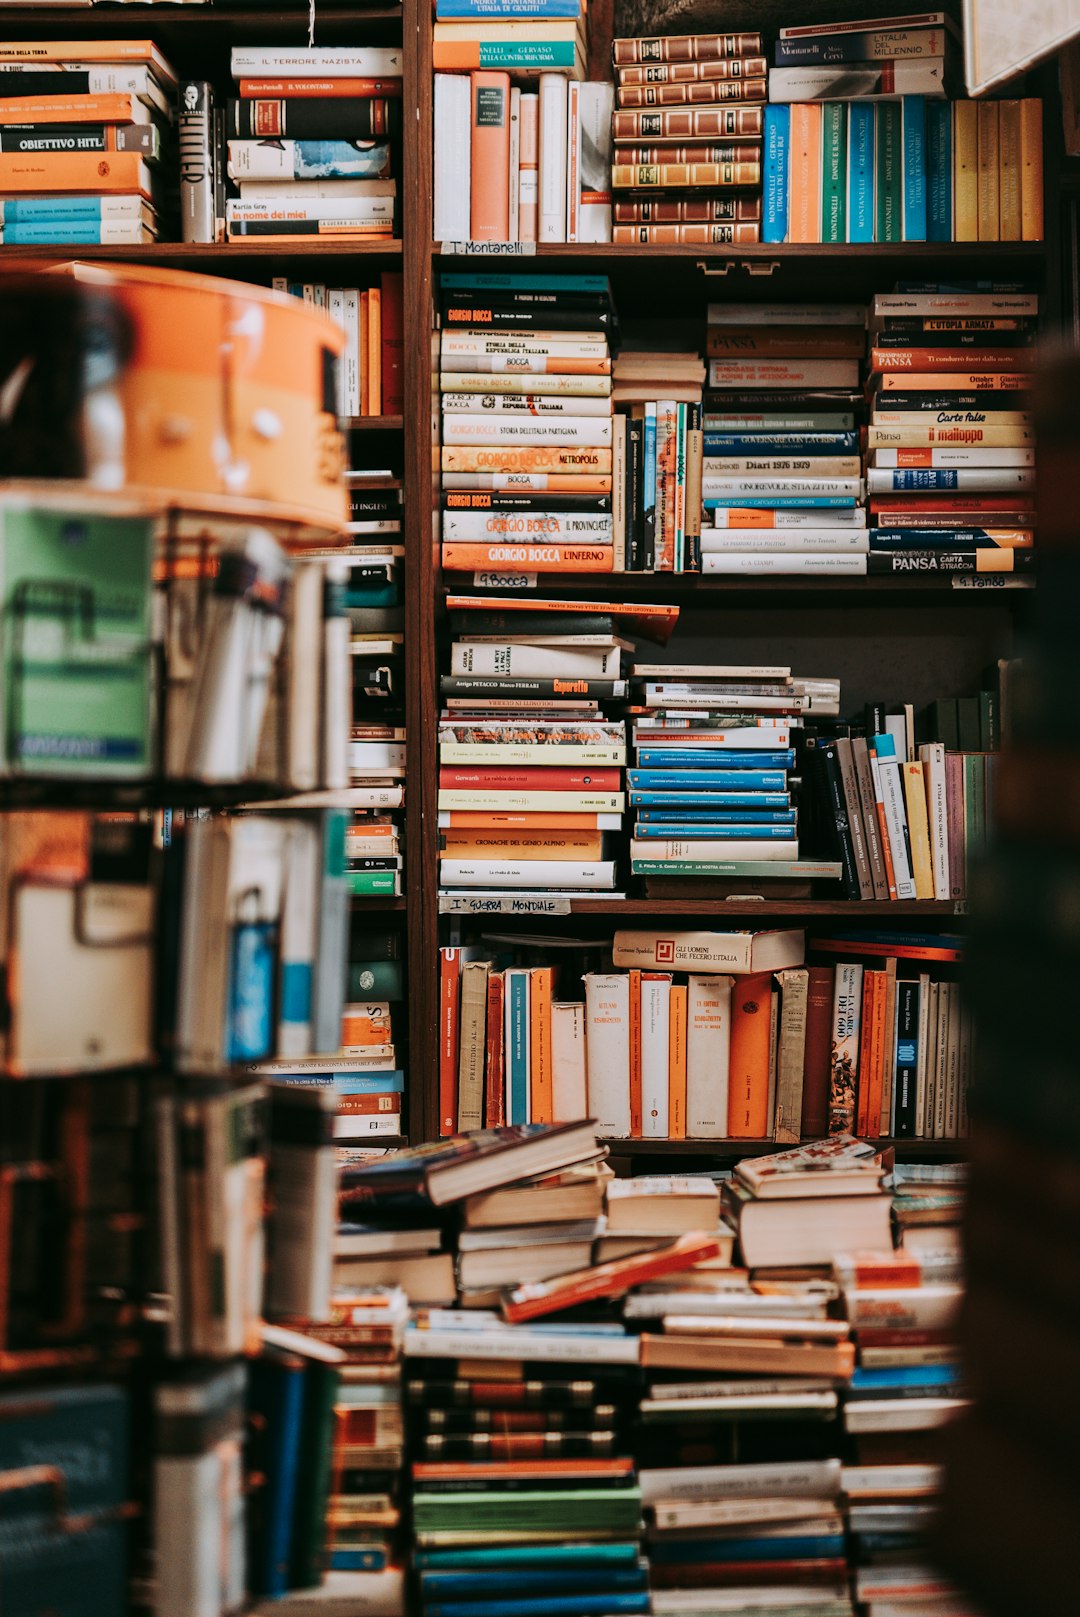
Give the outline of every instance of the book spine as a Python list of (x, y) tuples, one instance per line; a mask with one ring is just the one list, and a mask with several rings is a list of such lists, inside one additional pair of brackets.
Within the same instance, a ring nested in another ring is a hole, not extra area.
[(736, 979), (732, 997), (727, 1133), (730, 1138), (764, 1139), (771, 1134), (771, 1120), (768, 1114), (770, 1075), (772, 981), (770, 973), (751, 973)]
[(847, 239), (854, 244), (874, 241), (875, 112), (872, 104), (855, 101), (848, 104), (847, 180)]
[(786, 105), (770, 105), (765, 109), (764, 126), (764, 151), (762, 240), (767, 243), (779, 243), (787, 240), (789, 228), (790, 178), (791, 108)]
[(485, 962), (469, 961), (461, 967), (459, 1062), (457, 1090), (457, 1133), (478, 1129), (482, 1126), (484, 1096), (484, 1064), (487, 1030), (487, 990), (488, 968)]
[(471, 187), (470, 240), (506, 242), (509, 225), (510, 81), (508, 73), (479, 71), (471, 74)]
[(899, 242), (902, 238), (903, 180), (902, 108), (899, 102), (886, 100), (876, 105), (875, 162), (875, 241), (883, 243)]
[(874, 896), (869, 854), (860, 800), (860, 796), (852, 743), (849, 738), (839, 738), (835, 744), (837, 762), (840, 774), (848, 827), (859, 890), (859, 898), (869, 900)]
[(909, 830), (915, 892), (916, 899), (932, 899), (935, 895), (935, 888), (923, 766), (921, 762), (907, 762), (901, 765)]
[(672, 245), (712, 245), (753, 244), (758, 242), (761, 228), (755, 223), (647, 224), (646, 225), (618, 224), (613, 226), (612, 239), (615, 244)]
[(643, 973), (640, 986), (641, 1100), (641, 1135), (646, 1138), (668, 1138), (670, 1131), (669, 1095), (670, 1009), (671, 978), (666, 975)]
[(518, 238), (523, 242), (536, 242), (538, 229), (539, 179), (539, 97), (535, 92), (523, 93), (520, 101)]
[(556, 73), (541, 73), (539, 83), (539, 207), (537, 237), (538, 241), (562, 242), (566, 240), (566, 186), (568, 91), (566, 78)]
[[(821, 183), (822, 133), (822, 107), (812, 103), (799, 103), (791, 107), (790, 205), (789, 238), (792, 242), (815, 243), (821, 240), (819, 202)], [(710, 385), (715, 386), (716, 382), (710, 373)]]
[(451, 1136), (456, 1132), (457, 1114), (457, 1091), (459, 1039), (460, 950), (452, 947), (440, 950), (440, 1012), (439, 1108), (440, 1112), (440, 1136)]
[(827, 743), (815, 749), (825, 800), (824, 806), (833, 830), (834, 842), (842, 867), (845, 896), (849, 899), (858, 900), (862, 894), (856, 865), (839, 760), (835, 743)]
[(903, 96), (901, 107), (903, 188), (902, 239), (906, 241), (925, 241), (927, 237), (927, 164), (926, 141), (926, 98), (920, 95)]
[(1000, 239), (999, 102), (983, 100), (977, 103), (977, 169), (978, 241), (996, 241)]
[(616, 68), (637, 63), (662, 63), (715, 60), (761, 53), (763, 37), (759, 32), (699, 34), (683, 36), (639, 37), (613, 40), (612, 59)]
[(864, 969), (862, 986), (860, 1027), (856, 1083), (856, 1097), (853, 1130), (861, 1139), (868, 1131), (869, 1099), (869, 1076), (872, 1057), (873, 1023), (873, 1010), (877, 981), (880, 974)]
[(687, 982), (687, 1061), (686, 1132), (689, 1137), (723, 1138), (727, 1136), (730, 1062), (730, 1038), (733, 979), (728, 975), (689, 975)]
[(551, 1050), (553, 1118), (555, 1122), (576, 1120), (588, 1115), (585, 1007), (578, 1003), (552, 1004), (552, 1031)]
[(777, 1142), (795, 1144), (800, 1141), (804, 1085), (807, 1033), (808, 970), (804, 967), (786, 969), (778, 974), (780, 989), (780, 1010), (776, 1094), (773, 1137)]
[(897, 1138), (913, 1138), (915, 1133), (919, 1050), (920, 983), (916, 981), (899, 981), (896, 986), (897, 1018), (894, 1070), (892, 1133)]
[(1021, 235), (1023, 240), (1041, 241), (1044, 236), (1043, 104), (1039, 98), (1025, 98), (1020, 103)]
[(874, 784), (866, 738), (854, 738), (851, 743), (856, 775), (872, 885), (872, 898), (882, 902), (890, 897), (889, 883), (886, 874), (881, 832), (878, 821)]
[(513, 968), (505, 972), (506, 1113), (508, 1125), (531, 1122), (530, 1109), (530, 975), (527, 969)]
[(894, 876), (897, 899), (911, 899), (915, 897), (915, 885), (912, 877), (907, 823), (899, 761), (895, 756), (882, 757), (879, 752), (877, 763), (884, 816)]
[(929, 99), (925, 103), (926, 139), (926, 181), (927, 241), (945, 242), (953, 240), (953, 189), (952, 102)]
[(472, 92), (470, 79), (453, 74), (435, 73), (434, 78), (434, 122), (440, 134), (434, 145), (433, 206), (433, 236), (437, 241), (469, 239), (471, 225), (471, 180)]
[(602, 1136), (627, 1139), (631, 1133), (630, 1100), (630, 1025), (629, 976), (625, 973), (603, 975), (591, 973), (585, 976), (586, 1010), (586, 1046), (588, 1105), (589, 1114), (597, 1120), (597, 1132)]
[(674, 143), (678, 141), (732, 139), (758, 139), (763, 134), (763, 109), (756, 107), (691, 107), (661, 111), (629, 109), (616, 109), (613, 115), (613, 136), (616, 146), (624, 143), (653, 141)]
[(502, 1126), (506, 1120), (506, 1103), (504, 975), (500, 972), (491, 972), (488, 977), (487, 992), (485, 1060), (485, 1109), (484, 1126), (489, 1128)]
[(668, 1137), (672, 1139), (685, 1138), (687, 1130), (687, 1025), (688, 987), (684, 985), (671, 985), (669, 1006), (668, 1097)]
[(580, 84), (575, 80), (569, 80), (567, 86), (566, 152), (564, 181), (565, 185), (565, 240), (569, 243), (578, 242), (580, 234), (580, 218), (581, 196), (580, 171), (581, 120), (580, 107)]
[(185, 81), (179, 88), (178, 134), (180, 173), (181, 236), (184, 241), (211, 243), (215, 238), (213, 183), (213, 90), (207, 81)]
[(854, 1130), (862, 992), (863, 966), (854, 963), (840, 962), (835, 969), (835, 977), (828, 1114), (828, 1130), (829, 1134), (850, 1133)]
[(942, 28), (896, 28), (887, 32), (854, 31), (814, 38), (780, 38), (776, 43), (775, 65), (779, 67), (886, 61), (895, 61), (938, 57), (944, 54), (946, 36)]
[(953, 105), (953, 180), (954, 202), (954, 240), (959, 241), (977, 241), (979, 237), (979, 156), (978, 121), (979, 103), (972, 100), (958, 100)]
[(830, 101), (822, 105), (822, 166), (820, 240), (824, 242), (845, 242), (847, 238), (847, 109), (845, 103)]

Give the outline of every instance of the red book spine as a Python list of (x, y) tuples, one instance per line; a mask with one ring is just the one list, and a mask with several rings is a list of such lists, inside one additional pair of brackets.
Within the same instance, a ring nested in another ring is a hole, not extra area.
[(381, 276), (381, 353), (382, 413), (389, 415), (402, 415), (404, 411), (403, 336), (403, 278), (401, 272), (384, 272)]
[(640, 1283), (688, 1268), (721, 1254), (721, 1242), (714, 1236), (692, 1231), (660, 1250), (604, 1264), (550, 1281), (520, 1287), (503, 1301), (504, 1317), (512, 1323), (563, 1311), (581, 1303), (621, 1294)]
[(622, 790), (621, 771), (617, 768), (600, 768), (593, 770), (578, 770), (554, 766), (481, 770), (440, 767), (439, 786), (443, 789), (466, 790), (472, 788), (485, 791), (516, 791), (524, 789), (549, 790), (563, 789), (575, 791), (617, 792)]

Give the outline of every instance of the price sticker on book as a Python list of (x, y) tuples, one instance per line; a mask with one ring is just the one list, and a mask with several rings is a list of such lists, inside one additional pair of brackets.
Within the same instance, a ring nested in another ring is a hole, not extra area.
[(440, 250), (443, 255), (468, 256), (533, 257), (536, 252), (536, 243), (519, 241), (512, 242), (496, 241), (458, 241), (450, 240), (441, 242)]
[(507, 573), (486, 571), (474, 573), (474, 589), (536, 589), (538, 575), (534, 573)]
[(496, 914), (519, 915), (550, 915), (563, 916), (571, 913), (571, 898), (565, 894), (444, 894), (439, 895), (439, 914)]

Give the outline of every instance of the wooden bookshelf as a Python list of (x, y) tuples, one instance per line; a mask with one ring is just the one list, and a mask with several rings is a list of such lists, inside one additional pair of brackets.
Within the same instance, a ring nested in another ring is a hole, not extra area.
[[(401, 235), (361, 242), (195, 244), (163, 242), (136, 247), (0, 247), (0, 269), (34, 269), (73, 257), (107, 263), (156, 265), (268, 283), (273, 275), (364, 285), (381, 268), (401, 268), (404, 288), (404, 414), (348, 419), (357, 453), (392, 454), (404, 495), (407, 787), (405, 808), (406, 896), (353, 898), (353, 918), (397, 914), (404, 919), (408, 990), (407, 1126), (413, 1142), (438, 1134), (438, 950), (451, 918), (439, 914), (437, 809), (438, 650), (447, 591), (473, 593), (471, 577), (440, 573), (437, 464), (431, 433), (437, 381), (433, 352), (433, 293), (440, 267), (512, 270), (542, 258), (545, 269), (594, 267), (611, 278), (617, 306), (628, 319), (668, 308), (701, 321), (710, 300), (865, 299), (901, 278), (967, 280), (992, 276), (1037, 287), (1050, 325), (1058, 321), (1063, 297), (1063, 255), (1057, 207), (1061, 120), (1052, 74), (1033, 87), (1046, 98), (1047, 240), (1037, 243), (790, 244), (724, 248), (538, 244), (528, 254), (484, 257), (447, 252), (432, 239), (433, 117), (431, 7), (419, 0), (396, 5), (316, 7), (315, 44), (401, 41), (404, 63)], [(793, 641), (810, 632), (842, 654), (845, 684), (850, 662), (887, 697), (901, 698), (916, 658), (909, 649), (893, 668), (892, 645), (936, 628), (935, 658), (951, 636), (973, 667), (988, 646), (1007, 649), (1033, 591), (990, 576), (958, 584), (951, 578), (733, 578), (635, 574), (541, 577), (536, 594), (676, 602), (715, 638), (734, 633), (775, 647), (778, 631)], [(116, 7), (5, 5), (2, 16), (6, 39), (148, 36), (157, 40), (178, 71), (227, 87), (229, 51), (234, 41), (308, 44), (308, 6), (290, 0), (278, 11), (239, 5)], [(753, 924), (754, 920), (954, 926), (964, 916), (961, 906), (929, 903), (856, 904), (819, 896), (806, 901), (645, 897), (633, 891), (627, 898), (573, 895), (568, 912), (597, 936), (622, 917), (679, 917)], [(773, 29), (790, 16), (784, 0), (720, 0), (702, 26)], [(775, 1148), (772, 1142), (612, 1141), (629, 1155), (738, 1154)], [(590, 0), (590, 74), (603, 74), (615, 24), (614, 0)], [(877, 0), (804, 0), (800, 20), (881, 15)], [(923, 1157), (956, 1155), (958, 1141), (902, 1142), (897, 1148)], [(168, 795), (109, 793), (109, 801), (125, 806), (179, 800), (174, 788)], [(532, 930), (542, 918), (491, 915), (476, 922)], [(57, 793), (19, 789), (16, 800), (46, 805)], [(812, 659), (828, 672), (824, 652)], [(372, 1137), (373, 1147), (399, 1142)], [(213, 801), (204, 787), (195, 801)]]

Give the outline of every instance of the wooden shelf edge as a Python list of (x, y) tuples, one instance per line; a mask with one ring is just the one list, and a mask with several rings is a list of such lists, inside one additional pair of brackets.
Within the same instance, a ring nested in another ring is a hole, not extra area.
[(353, 912), (379, 913), (404, 912), (407, 908), (407, 899), (403, 896), (394, 896), (350, 894)]
[(255, 242), (199, 243), (162, 241), (137, 245), (97, 245), (81, 243), (61, 243), (31, 246), (10, 245), (0, 246), (0, 267), (16, 267), (21, 263), (32, 265), (70, 260), (133, 263), (156, 263), (195, 267), (210, 264), (220, 266), (244, 260), (278, 261), (303, 258), (402, 257), (402, 242), (397, 237), (367, 241), (342, 242), (331, 240), (301, 241), (291, 244)]
[(760, 265), (768, 261), (791, 262), (826, 259), (831, 261), (885, 263), (900, 259), (976, 263), (991, 258), (1037, 262), (1048, 257), (1048, 243), (1044, 241), (1016, 242), (786, 243), (719, 246), (593, 243), (529, 243), (523, 253), (473, 253), (444, 251), (442, 243), (432, 241), (428, 248), (435, 258), (459, 263), (464, 259), (481, 259), (486, 268), (507, 268), (532, 258), (601, 259), (630, 262), (637, 260), (708, 260)]
[(339, 425), (344, 430), (383, 431), (403, 431), (404, 421), (401, 415), (372, 415), (339, 418)]
[[(678, 1155), (716, 1156), (731, 1160), (789, 1149), (787, 1145), (768, 1139), (747, 1140), (702, 1138), (698, 1137), (678, 1139), (632, 1139), (605, 1137), (601, 1140), (613, 1156)], [(899, 1157), (909, 1160), (963, 1156), (966, 1151), (966, 1139), (904, 1139), (871, 1137), (875, 1145), (882, 1149), (894, 1149)]]
[[(1023, 574), (1015, 583), (1011, 574), (957, 574), (974, 582), (956, 587), (953, 575), (917, 578), (910, 576), (804, 577), (788, 575), (707, 576), (691, 573), (587, 573), (540, 574), (535, 589), (527, 593), (538, 598), (551, 591), (614, 591), (632, 597), (673, 595), (710, 597), (710, 604), (740, 596), (827, 596), (878, 595), (891, 599), (905, 595), (921, 598), (946, 597), (951, 601), (1025, 598), (1034, 592), (1035, 578)], [(499, 588), (477, 589), (470, 583), (474, 573), (443, 571), (443, 589), (447, 594), (500, 594)]]
[(781, 917), (825, 918), (856, 922), (858, 918), (927, 919), (961, 920), (966, 912), (965, 907), (949, 901), (863, 901), (815, 899), (797, 900), (758, 899), (752, 896), (731, 899), (687, 896), (667, 898), (571, 898), (571, 911), (575, 914), (618, 915), (623, 914), (664, 916), (682, 914), (702, 916), (719, 915), (766, 918)]

